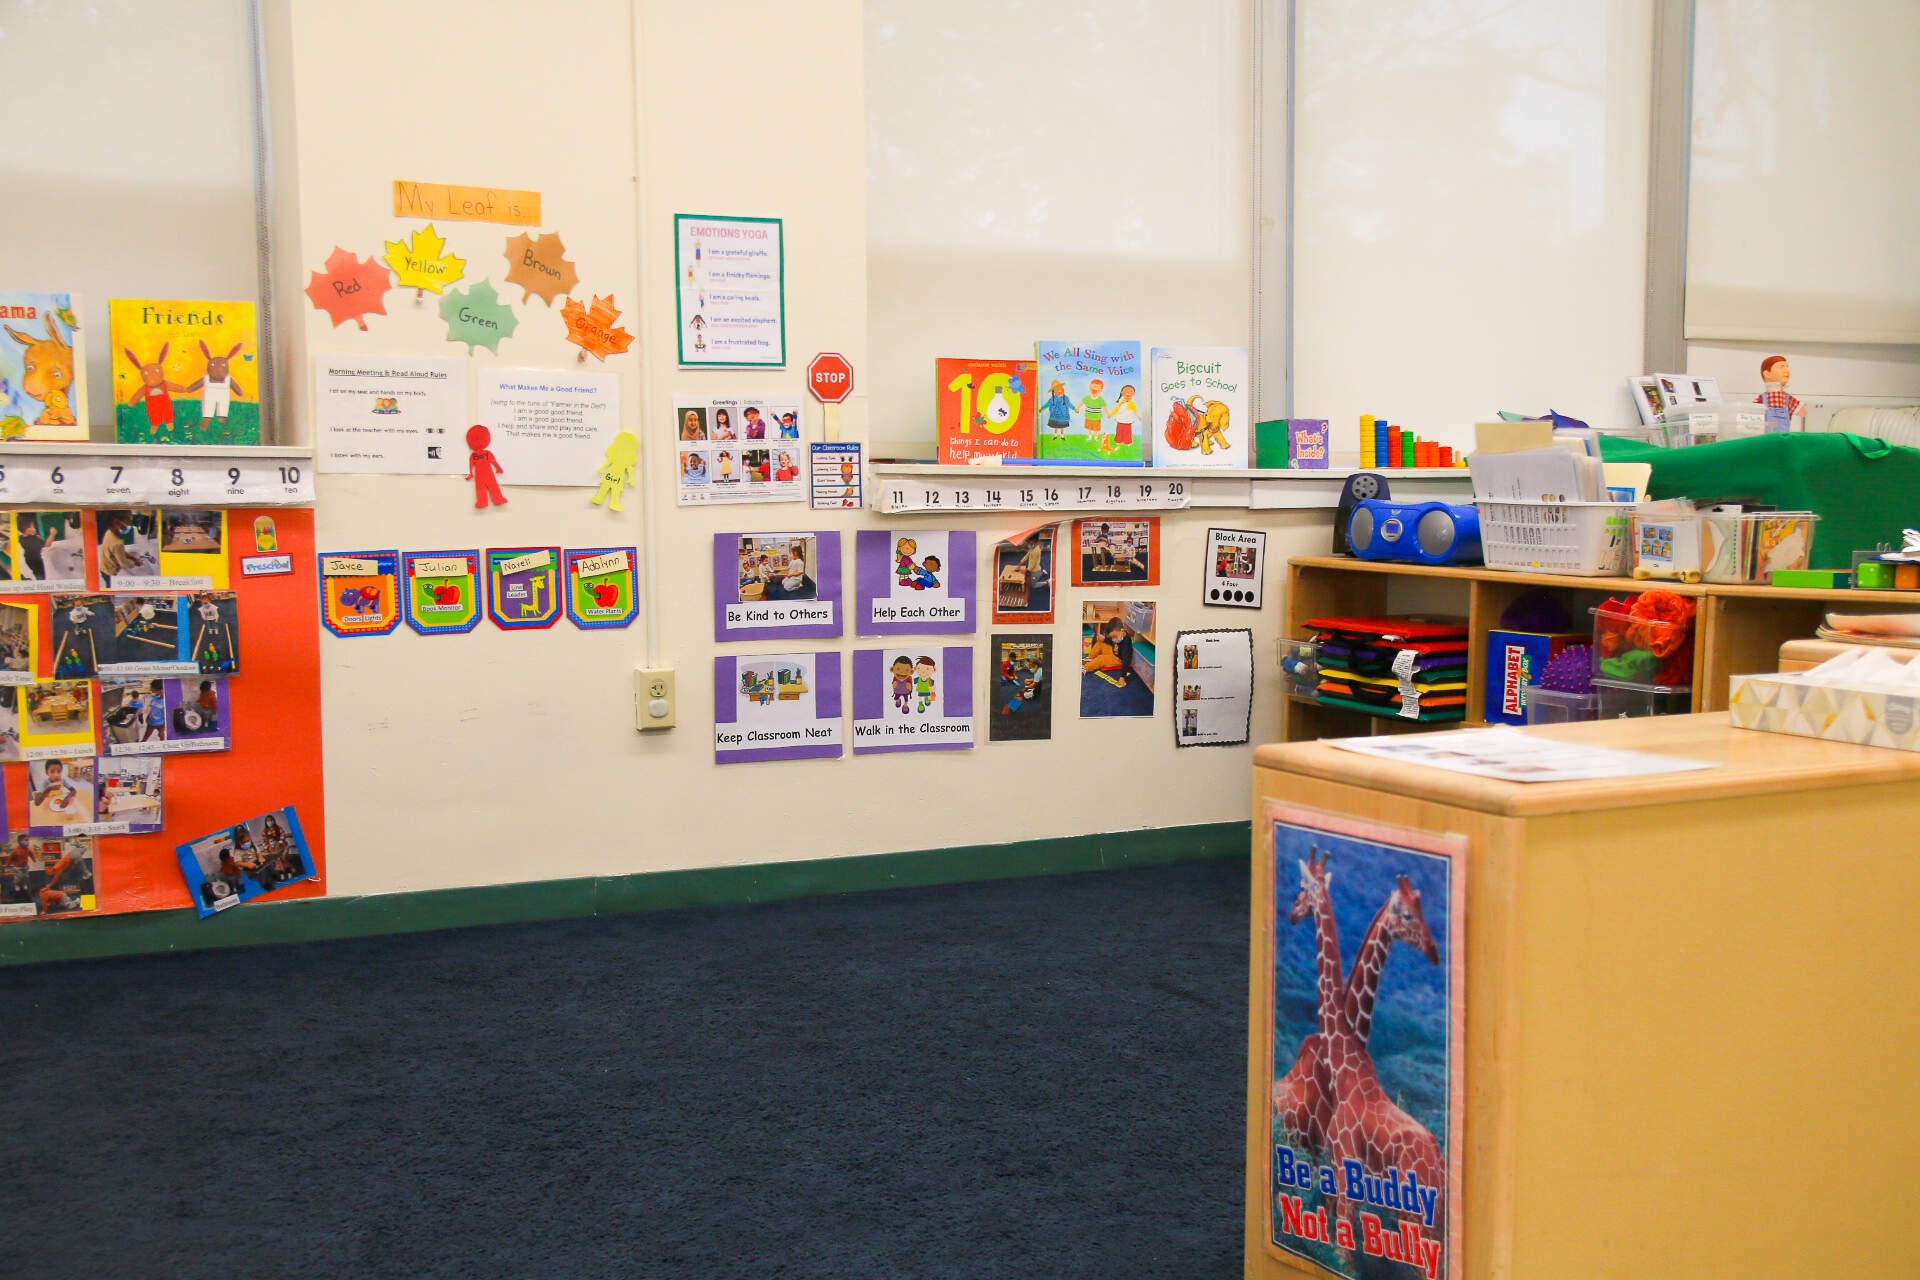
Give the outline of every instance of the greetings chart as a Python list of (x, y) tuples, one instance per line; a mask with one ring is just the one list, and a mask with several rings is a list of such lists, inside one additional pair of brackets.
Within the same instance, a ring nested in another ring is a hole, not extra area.
[(1252, 631), (1243, 629), (1178, 632), (1175, 645), (1176, 671), (1174, 709), (1177, 747), (1234, 745), (1249, 741), (1254, 676)]
[(837, 757), (843, 753), (840, 654), (833, 652), (813, 652), (715, 658), (715, 758), (717, 763)]
[(785, 365), (783, 228), (780, 219), (679, 214), (675, 216), (678, 341), (681, 366), (776, 367)]
[(973, 656), (971, 648), (900, 645), (892, 648), (856, 650), (852, 653), (853, 750), (855, 754), (943, 749), (965, 749), (974, 746), (973, 691)]
[(507, 630), (545, 628), (553, 625), (561, 611), (559, 572), (560, 549), (556, 547), (491, 548), (487, 553), (489, 589), (487, 603), (488, 614), (497, 626)]
[(752, 502), (802, 501), (808, 497), (805, 468), (807, 454), (802, 435), (802, 406), (797, 398), (738, 395), (700, 398), (675, 398), (673, 419), (676, 439), (677, 504), (698, 505)]
[(973, 531), (913, 530), (910, 534), (886, 530), (860, 530), (856, 537), (856, 578), (853, 607), (855, 632), (860, 635), (971, 634), (976, 628), (976, 537)]

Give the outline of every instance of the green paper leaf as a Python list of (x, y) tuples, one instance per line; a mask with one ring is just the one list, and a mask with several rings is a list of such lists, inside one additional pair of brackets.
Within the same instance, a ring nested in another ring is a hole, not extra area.
[(470, 354), (476, 346), (484, 346), (497, 355), (499, 340), (513, 333), (517, 326), (517, 318), (508, 305), (500, 301), (491, 281), (481, 281), (467, 290), (450, 289), (443, 296), (439, 305), (440, 317), (448, 323), (448, 340), (468, 344)]

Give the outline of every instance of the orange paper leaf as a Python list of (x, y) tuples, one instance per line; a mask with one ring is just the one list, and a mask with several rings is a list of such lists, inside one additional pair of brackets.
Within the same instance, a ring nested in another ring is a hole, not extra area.
[(549, 307), (557, 296), (569, 293), (579, 283), (574, 264), (564, 257), (565, 249), (558, 233), (531, 237), (523, 233), (508, 238), (505, 256), (509, 266), (505, 281), (524, 287), (523, 302), (538, 294)]
[(604, 362), (606, 355), (628, 351), (632, 338), (625, 329), (613, 327), (623, 313), (616, 307), (612, 294), (604, 297), (593, 297), (590, 309), (572, 298), (562, 304), (561, 315), (567, 327), (567, 339), (580, 346), (584, 353), (590, 353)]
[(390, 286), (390, 275), (387, 267), (371, 258), (360, 260), (350, 251), (337, 246), (325, 263), (325, 272), (314, 271), (305, 292), (316, 308), (327, 312), (336, 327), (351, 319), (365, 332), (367, 328), (364, 317), (369, 314), (385, 315), (383, 294)]

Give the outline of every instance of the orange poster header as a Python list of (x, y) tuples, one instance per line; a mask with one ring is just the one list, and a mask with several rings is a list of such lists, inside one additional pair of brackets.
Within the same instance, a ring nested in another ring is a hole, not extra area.
[(393, 210), (395, 217), (478, 221), (520, 226), (541, 226), (541, 197), (540, 192), (396, 180), (393, 184)]

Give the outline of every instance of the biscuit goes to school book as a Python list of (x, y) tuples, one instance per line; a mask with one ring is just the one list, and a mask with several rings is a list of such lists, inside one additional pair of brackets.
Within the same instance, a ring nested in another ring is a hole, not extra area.
[(1043, 341), (1036, 344), (1037, 384), (1034, 418), (1038, 458), (1066, 463), (1132, 466), (1146, 465), (1149, 396), (1143, 375), (1140, 343), (1120, 341), (1093, 342)]
[(936, 359), (936, 406), (940, 464), (967, 464), (979, 459), (1030, 459), (1035, 457), (1033, 406), (1036, 398), (1036, 366), (1032, 360), (1005, 360), (940, 357)]
[(1244, 347), (1155, 347), (1151, 352), (1149, 375), (1151, 402), (1150, 431), (1154, 466), (1241, 469), (1249, 466), (1252, 426), (1250, 407), (1248, 349)]
[(88, 436), (84, 342), (77, 299), (73, 294), (0, 290), (0, 403), (0, 439), (83, 440)]
[(117, 441), (124, 443), (215, 444), (256, 444), (260, 442), (259, 367), (254, 303), (248, 301), (112, 299), (109, 308), (109, 335)]

